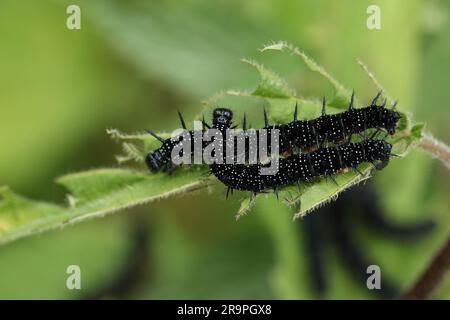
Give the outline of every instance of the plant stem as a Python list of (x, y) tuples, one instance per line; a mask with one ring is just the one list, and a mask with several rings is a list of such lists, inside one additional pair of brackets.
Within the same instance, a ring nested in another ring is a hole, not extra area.
[(450, 170), (450, 149), (447, 145), (440, 141), (436, 139), (430, 134), (425, 134), (423, 138), (418, 141), (416, 145), (423, 150), (430, 154), (434, 157), (438, 159)]
[(419, 279), (414, 285), (407, 293), (403, 295), (402, 299), (425, 299), (430, 297), (433, 292), (444, 279), (450, 269), (450, 237), (449, 237), (443, 247), (434, 258), (433, 260), (426, 270)]

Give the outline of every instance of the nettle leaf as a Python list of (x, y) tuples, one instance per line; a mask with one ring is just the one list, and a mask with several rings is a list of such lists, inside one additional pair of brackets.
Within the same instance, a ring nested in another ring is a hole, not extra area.
[(252, 60), (242, 59), (243, 63), (247, 63), (257, 69), (260, 75), (260, 81), (256, 89), (252, 93), (252, 95), (257, 96), (273, 98), (288, 98), (295, 95), (294, 90), (290, 88), (286, 81), (278, 76), (275, 72), (265, 69), (264, 66)]
[[(265, 46), (259, 51), (263, 52), (272, 50), (279, 51), (284, 51), (294, 55), (300, 57), (303, 61), (309, 68), (311, 70), (318, 73), (328, 80), (332, 85), (334, 89), (334, 95), (333, 99), (328, 102), (329, 105), (338, 108), (345, 108), (348, 104), (349, 98), (352, 90), (347, 89), (332, 76), (321, 66), (303, 52), (293, 45), (283, 41), (279, 41), (281, 42), (272, 43)], [(355, 101), (357, 104), (358, 102), (356, 99)]]
[[(206, 165), (179, 168), (171, 175), (163, 173), (152, 174), (147, 171), (115, 168), (94, 170), (66, 175), (58, 178), (57, 182), (68, 190), (68, 205), (58, 205), (26, 199), (12, 192), (6, 187), (0, 187), (0, 244), (25, 236), (60, 227), (91, 218), (98, 217), (123, 209), (180, 194), (184, 194), (207, 186), (215, 180), (212, 176), (207, 177), (208, 169)], [(264, 102), (271, 122), (284, 123), (292, 121), (295, 103), (299, 103), (299, 118), (311, 119), (321, 115), (321, 99), (308, 99), (297, 95), (283, 78), (255, 61), (242, 60), (256, 69), (260, 76), (260, 81), (254, 90), (232, 90), (224, 91), (207, 100), (205, 110), (209, 110), (224, 98), (232, 96), (241, 99), (256, 99)], [(355, 172), (347, 172), (335, 176), (336, 183), (324, 178), (312, 183), (295, 186), (289, 186), (279, 191), (279, 201), (294, 210), (294, 218), (302, 216), (333, 199), (342, 191), (369, 178), (373, 169), (369, 164), (360, 167), (361, 175)], [(271, 51), (286, 52), (300, 57), (311, 70), (320, 74), (332, 84), (335, 95), (327, 105), (327, 113), (341, 112), (348, 105), (351, 92), (330, 75), (327, 71), (304, 53), (290, 44), (279, 42), (262, 48), (262, 52)], [(123, 154), (116, 156), (119, 163), (134, 161), (143, 166), (145, 154), (160, 146), (160, 142), (148, 134), (143, 132), (128, 134), (110, 128), (107, 133), (115, 140), (122, 144)], [(410, 115), (402, 114), (398, 132), (388, 139), (393, 145), (393, 153), (404, 156), (413, 144), (423, 136), (423, 124), (412, 124)], [(274, 196), (270, 194), (260, 194), (255, 197), (245, 197), (235, 218), (239, 218), (249, 212), (260, 197)], [(382, 88), (372, 73), (360, 62), (378, 89)], [(244, 104), (250, 107), (241, 106), (239, 111), (250, 111), (251, 104)], [(170, 133), (159, 133), (164, 138), (170, 138)], [(391, 97), (385, 97), (392, 103)]]
[(32, 201), (16, 194), (7, 187), (0, 187), (0, 239), (4, 239), (9, 234), (14, 231), (18, 238), (19, 231), (22, 226), (29, 226), (29, 228), (34, 228), (41, 223), (51, 219), (56, 216), (57, 216), (63, 212), (63, 207), (44, 202)]

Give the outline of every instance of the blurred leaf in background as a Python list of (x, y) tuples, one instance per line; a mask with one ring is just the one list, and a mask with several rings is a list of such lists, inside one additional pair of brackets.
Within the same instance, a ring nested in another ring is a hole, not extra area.
[[(402, 107), (415, 113), (417, 120), (426, 121), (428, 129), (448, 143), (449, 130), (447, 126), (449, 95), (446, 85), (450, 82), (448, 1), (442, 1), (359, 1), (217, 1), (49, 1), (4, 0), (0, 5), (1, 66), (0, 89), (0, 182), (25, 195), (39, 198), (62, 199), (63, 191), (50, 188), (53, 177), (78, 170), (111, 165), (118, 147), (108, 140), (104, 129), (111, 127), (132, 131), (150, 127), (156, 130), (175, 127), (177, 109), (183, 110), (189, 120), (201, 110), (200, 102), (221, 89), (253, 87), (258, 75), (238, 60), (242, 57), (257, 58), (281, 74), (304, 96), (320, 96), (333, 90), (319, 76), (307, 70), (298, 59), (284, 55), (260, 54), (255, 50), (270, 40), (286, 39), (305, 50), (366, 101), (375, 91), (354, 60), (359, 57), (370, 66), (391, 95), (400, 99)], [(224, 202), (221, 189), (212, 194), (195, 195), (159, 204), (28, 239), (0, 248), (0, 297), (65, 298), (82, 298), (101, 291), (127, 268), (127, 253), (133, 246), (129, 223), (133, 216), (142, 215), (153, 235), (150, 248), (154, 279), (129, 292), (128, 298), (299, 298), (312, 297), (306, 282), (304, 253), (296, 237), (299, 221), (292, 223), (289, 215), (269, 198), (268, 204), (236, 224), (233, 217), (239, 206), (238, 201)], [(448, 231), (448, 171), (419, 153), (415, 153), (387, 168), (376, 180), (385, 208), (396, 220), (407, 221), (430, 215), (441, 223), (439, 231), (425, 242), (413, 247), (362, 234), (364, 247), (405, 287), (421, 271)], [(328, 298), (368, 298), (367, 292), (357, 288), (346, 276), (342, 266), (333, 262), (333, 283)], [(85, 292), (72, 292), (64, 288), (66, 264), (81, 264), (87, 274)], [(66, 6), (77, 3), (82, 9), (82, 30), (70, 31), (65, 28)], [(366, 9), (369, 4), (378, 4), (382, 11), (382, 30), (371, 31), (366, 28)]]

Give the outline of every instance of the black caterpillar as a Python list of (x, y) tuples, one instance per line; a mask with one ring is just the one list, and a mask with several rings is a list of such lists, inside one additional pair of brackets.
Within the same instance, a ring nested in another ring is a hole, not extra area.
[[(250, 191), (254, 193), (261, 192), (267, 189), (273, 189), (276, 191), (280, 187), (291, 184), (311, 181), (316, 178), (322, 176), (331, 176), (336, 173), (348, 169), (352, 169), (359, 172), (358, 166), (365, 162), (369, 162), (373, 164), (377, 170), (381, 170), (388, 164), (390, 157), (395, 155), (391, 153), (392, 145), (383, 140), (374, 139), (375, 134), (370, 138), (364, 138), (363, 142), (353, 143), (348, 142), (345, 144), (332, 147), (322, 147), (315, 151), (308, 153), (292, 155), (288, 157), (279, 159), (278, 170), (276, 173), (269, 175), (261, 175), (261, 169), (266, 166), (260, 163), (251, 165), (241, 164), (219, 164), (215, 163), (210, 165), (210, 171), (223, 183), (228, 187), (227, 194), (234, 189), (246, 191)], [(228, 113), (220, 117), (220, 126), (219, 130), (223, 132), (232, 125), (232, 113)]]
[[(153, 172), (163, 170), (171, 172), (174, 167), (171, 159), (172, 149), (180, 142), (175, 139), (163, 139), (151, 131), (146, 129), (146, 131), (162, 143), (161, 147), (152, 152), (148, 153), (146, 156), (145, 161), (148, 167)], [(230, 128), (231, 122), (228, 119), (232, 120), (233, 114), (231, 110), (222, 108), (216, 108), (213, 112), (213, 128), (223, 131)], [(186, 131), (190, 136), (191, 146), (191, 150), (194, 150), (194, 144), (198, 142), (194, 130)], [(203, 118), (202, 122), (203, 126), (202, 130), (202, 134), (206, 132), (206, 130), (211, 128)], [(179, 118), (183, 129), (187, 130), (185, 122), (180, 112), (178, 112)], [(204, 149), (209, 142), (202, 141), (202, 148)], [(230, 127), (223, 127), (224, 122), (225, 123)]]
[(266, 112), (264, 112), (265, 128), (266, 130), (276, 129), (280, 130), (280, 145), (279, 149), (281, 153), (297, 148), (303, 150), (317, 148), (326, 142), (335, 143), (344, 142), (349, 140), (353, 134), (357, 134), (373, 128), (380, 130), (384, 128), (390, 135), (394, 134), (400, 114), (395, 111), (396, 103), (393, 105), (391, 110), (386, 108), (386, 99), (382, 105), (377, 105), (377, 102), (382, 93), (380, 90), (369, 106), (356, 109), (353, 107), (354, 93), (352, 93), (349, 105), (347, 111), (335, 114), (326, 115), (326, 101), (323, 97), (322, 110), (322, 115), (316, 119), (308, 120), (298, 120), (298, 108), (296, 104), (292, 123), (269, 125)]
[(260, 164), (249, 165), (241, 164), (214, 164), (210, 165), (211, 172), (223, 183), (231, 190), (235, 189), (240, 190), (251, 191), (255, 193), (270, 189), (276, 190), (283, 186), (296, 183), (307, 182), (321, 176), (330, 176), (345, 169), (353, 169), (358, 171), (357, 166), (365, 162), (369, 162), (374, 164), (376, 169), (380, 170), (386, 166), (391, 156), (392, 145), (383, 140), (373, 139), (369, 138), (357, 143), (348, 143), (340, 146), (319, 148), (318, 150), (309, 153), (293, 155), (286, 158), (279, 159), (279, 165), (277, 173), (270, 175), (261, 175), (260, 172), (264, 165)]
[[(347, 141), (351, 138), (352, 134), (360, 133), (371, 128), (375, 128), (378, 130), (384, 129), (390, 134), (394, 134), (397, 123), (400, 118), (400, 114), (394, 110), (395, 104), (393, 105), (391, 110), (385, 108), (386, 102), (379, 106), (376, 104), (381, 94), (381, 90), (372, 101), (369, 106), (357, 109), (353, 108), (354, 94), (352, 94), (348, 109), (348, 111), (336, 114), (326, 115), (326, 102), (323, 98), (322, 116), (312, 120), (297, 120), (298, 110), (297, 105), (295, 106), (294, 117), (294, 121), (287, 124), (279, 124), (269, 125), (267, 114), (264, 110), (265, 127), (263, 129), (267, 130), (267, 135), (270, 135), (272, 129), (279, 129), (279, 154), (289, 152), (295, 148), (305, 150), (309, 150), (313, 148), (318, 148), (326, 142), (338, 142)], [(171, 157), (172, 150), (178, 142), (171, 139), (164, 140), (150, 131), (146, 131), (163, 143), (162, 146), (154, 151), (147, 154), (145, 161), (150, 170), (154, 172), (159, 171), (162, 169), (169, 171), (173, 168)], [(213, 128), (223, 131), (230, 128), (233, 114), (231, 110), (219, 108), (214, 110), (213, 115)], [(193, 131), (188, 131), (191, 137), (192, 146), (197, 141)], [(179, 112), (180, 121), (184, 130), (186, 130), (186, 126), (182, 116)], [(203, 119), (203, 132), (210, 127)], [(246, 131), (246, 119), (244, 115), (243, 126), (244, 131)], [(208, 143), (202, 142), (203, 149)], [(225, 121), (228, 127), (224, 126), (225, 122), (221, 124), (221, 120)], [(246, 146), (248, 146), (248, 141), (246, 141)]]

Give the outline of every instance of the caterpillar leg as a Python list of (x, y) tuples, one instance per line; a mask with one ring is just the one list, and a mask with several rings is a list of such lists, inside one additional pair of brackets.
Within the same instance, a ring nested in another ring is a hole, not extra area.
[(375, 164), (375, 169), (377, 170), (381, 170), (383, 169), (388, 165), (389, 161), (390, 160), (385, 160), (381, 161)]
[(272, 189), (274, 190), (273, 191), (276, 196), (276, 197), (279, 202), (279, 191), (276, 187)]
[(234, 189), (230, 187), (227, 187), (226, 198), (227, 200), (230, 194), (231, 196), (233, 193), (233, 191)]
[(177, 166), (176, 166), (170, 161), (166, 166), (164, 171), (168, 174), (170, 175), (176, 170)]

